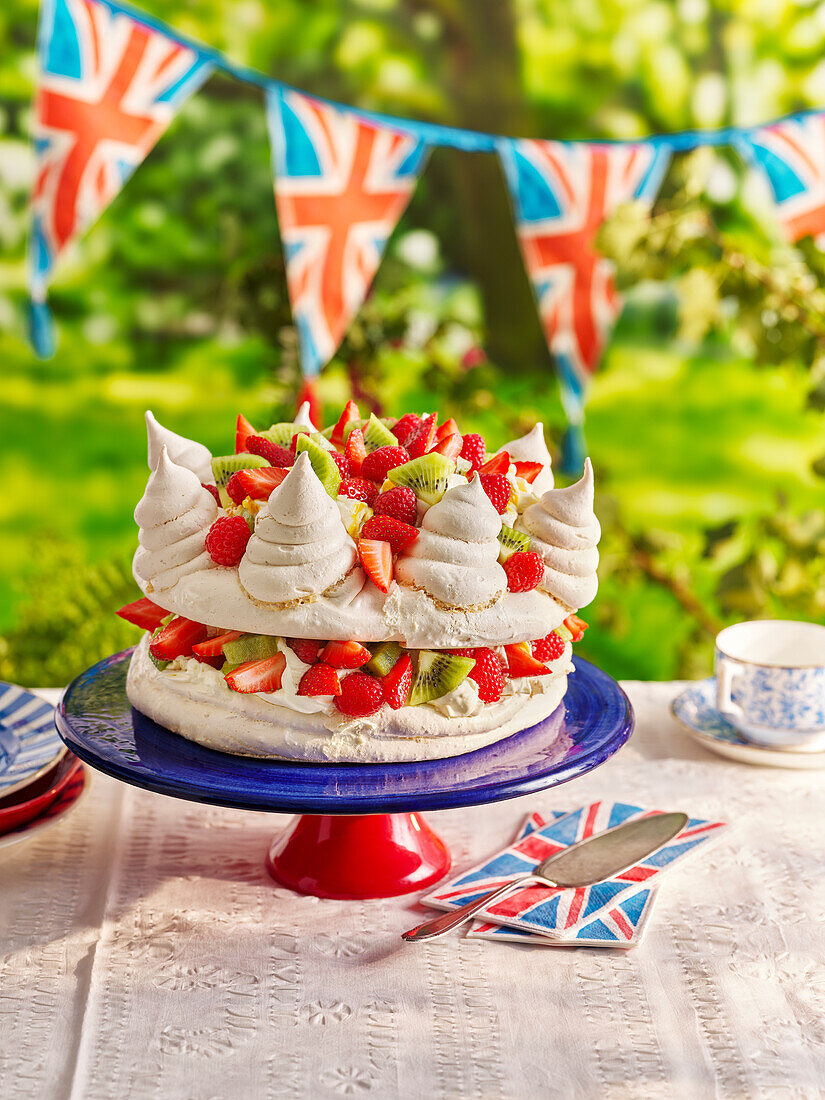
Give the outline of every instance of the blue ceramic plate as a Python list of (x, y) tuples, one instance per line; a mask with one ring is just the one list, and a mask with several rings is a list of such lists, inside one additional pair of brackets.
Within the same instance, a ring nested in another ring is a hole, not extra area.
[(496, 744), (462, 756), (436, 761), (374, 765), (300, 763), (234, 756), (201, 747), (161, 727), (131, 707), (124, 692), (130, 650), (92, 666), (66, 689), (55, 718), (61, 735), (74, 753), (100, 770), (126, 782), (161, 793), (187, 799), (249, 809), (317, 814), (361, 814), (449, 808), (511, 798), (571, 780), (600, 765), (625, 743), (634, 725), (630, 702), (614, 680), (582, 659), (575, 659), (576, 671), (562, 705), (546, 720)]
[(56, 762), (66, 752), (54, 724), (54, 707), (25, 689), (0, 681), (0, 797), (4, 797), (32, 782)]

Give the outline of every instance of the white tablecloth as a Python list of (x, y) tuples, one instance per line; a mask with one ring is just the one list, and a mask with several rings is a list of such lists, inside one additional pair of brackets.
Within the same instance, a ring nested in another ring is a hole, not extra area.
[(825, 785), (822, 774), (763, 769), (723, 761), (693, 744), (671, 719), (666, 707), (678, 684), (626, 684), (637, 712), (637, 733), (617, 757), (588, 777), (526, 799), (430, 815), (461, 867), (504, 845), (528, 809), (568, 808), (604, 796), (733, 822), (730, 838), (664, 880), (645, 941), (632, 951), (535, 948), (450, 937), (427, 944), (403, 945), (398, 933), (421, 918), (413, 900), (342, 903), (303, 897), (275, 887), (262, 868), (264, 853), (281, 817), (201, 806), (139, 791), (95, 774), (90, 796), (71, 818), (36, 840), (0, 852), (0, 1097), (79, 1100), (246, 1100), (317, 1097), (433, 1098), (808, 1097), (825, 1095)]

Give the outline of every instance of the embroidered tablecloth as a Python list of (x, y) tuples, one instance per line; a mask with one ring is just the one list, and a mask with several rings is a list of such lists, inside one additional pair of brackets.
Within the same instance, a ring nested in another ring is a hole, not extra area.
[(637, 714), (637, 732), (617, 757), (591, 775), (527, 799), (429, 815), (462, 867), (505, 845), (528, 810), (566, 809), (605, 796), (732, 822), (729, 838), (663, 882), (645, 940), (632, 951), (540, 948), (451, 937), (425, 944), (404, 945), (398, 934), (422, 918), (414, 900), (347, 903), (306, 898), (276, 887), (263, 870), (264, 851), (284, 818), (197, 805), (129, 788), (95, 773), (90, 795), (73, 816), (38, 838), (0, 852), (0, 1094), (4, 1099), (255, 1100), (290, 1098), (599, 1098), (815, 1097), (825, 1095), (825, 784), (823, 774), (753, 768), (714, 757), (690, 740), (670, 718), (667, 707), (679, 684), (626, 684)]

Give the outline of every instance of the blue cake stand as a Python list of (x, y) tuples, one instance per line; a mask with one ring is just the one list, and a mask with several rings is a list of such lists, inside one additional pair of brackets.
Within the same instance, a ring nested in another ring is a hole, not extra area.
[(621, 747), (633, 731), (633, 714), (628, 698), (613, 679), (582, 658), (574, 658), (575, 671), (562, 704), (549, 718), (486, 748), (462, 756), (427, 762), (372, 765), (306, 763), (235, 756), (204, 748), (158, 725), (130, 706), (124, 689), (131, 649), (107, 658), (80, 675), (65, 691), (56, 713), (57, 730), (72, 752), (92, 766), (124, 782), (173, 797), (237, 808), (301, 814), (272, 844), (266, 865), (278, 882), (304, 893), (339, 898), (389, 897), (423, 889), (438, 881), (450, 868), (449, 852), (418, 812), (481, 804), (528, 794), (571, 780), (598, 767)]

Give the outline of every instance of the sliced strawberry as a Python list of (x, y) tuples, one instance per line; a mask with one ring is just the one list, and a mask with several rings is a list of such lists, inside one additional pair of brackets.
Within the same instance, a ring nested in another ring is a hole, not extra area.
[(287, 643), (289, 646), (302, 662), (311, 665), (317, 661), (319, 653), (323, 643), (315, 640), (295, 639), (289, 639)]
[(226, 662), (223, 655), (217, 656), (201, 656), (193, 652), (194, 659), (201, 663), (208, 665), (216, 670), (220, 670)]
[(319, 663), (311, 666), (302, 676), (297, 690), (297, 695), (310, 696), (327, 696), (331, 695), (338, 696), (342, 693), (341, 682), (337, 671), (329, 665), (324, 663)]
[(540, 462), (526, 461), (515, 461), (515, 468), (516, 476), (521, 478), (531, 484), (542, 470), (544, 465)]
[(438, 453), (450, 459), (454, 460), (460, 456), (463, 446), (463, 438), (460, 434), (454, 433), (442, 438), (432, 449), (433, 453)]
[(280, 485), (289, 472), (288, 469), (277, 467), (262, 467), (262, 468), (239, 471), (231, 476), (226, 486), (227, 493), (234, 503), (240, 504), (248, 497), (258, 500), (267, 500), (274, 488)]
[(320, 655), (322, 661), (334, 668), (353, 669), (360, 667), (371, 659), (372, 655), (369, 649), (355, 641), (329, 641)]
[(400, 553), (413, 543), (419, 537), (419, 530), (415, 527), (388, 515), (373, 515), (366, 521), (361, 530), (361, 537), (368, 540), (379, 540), (388, 542), (394, 554)]
[(436, 440), (440, 441), (451, 434), (461, 434), (457, 424), (453, 418), (450, 418), (436, 429)]
[(147, 598), (142, 598), (120, 608), (116, 613), (121, 618), (145, 630), (154, 631), (159, 627), (163, 619), (167, 618), (169, 613)]
[(508, 670), (511, 677), (516, 678), (527, 676), (536, 676), (548, 674), (552, 671), (544, 664), (533, 657), (529, 642), (515, 643), (504, 647), (508, 665)]
[(479, 468), (479, 472), (484, 475), (495, 474), (507, 474), (508, 472), (511, 460), (508, 452), (504, 451), (492, 457)]
[(404, 445), (412, 459), (420, 457), (430, 451), (434, 443), (437, 425), (437, 412), (422, 419), (418, 429), (411, 433)]
[(420, 427), (421, 419), (417, 414), (411, 413), (407, 413), (400, 418), (391, 429), (401, 445), (404, 445), (409, 437)]
[(360, 413), (357, 405), (353, 400), (348, 400), (344, 409), (340, 417), (333, 430), (330, 440), (336, 447), (340, 447), (344, 444), (345, 432), (345, 428), (352, 420), (356, 420), (360, 418)]
[(387, 593), (393, 578), (392, 551), (390, 544), (386, 541), (360, 538), (358, 542), (358, 550), (363, 568), (369, 577), (381, 592)]
[(356, 477), (360, 475), (362, 464), (367, 455), (364, 439), (363, 432), (360, 428), (355, 428), (350, 434), (347, 440), (345, 452), (346, 456), (349, 461), (352, 475)]
[(223, 644), (236, 640), (242, 636), (243, 631), (229, 631), (209, 638), (202, 642), (193, 645), (192, 649), (195, 656), (201, 657), (223, 657)]
[(235, 443), (235, 452), (240, 453), (244, 452), (246, 442), (249, 436), (256, 434), (255, 430), (249, 422), (240, 414), (237, 416)]
[(384, 700), (392, 709), (399, 709), (405, 705), (409, 697), (413, 678), (412, 662), (409, 654), (403, 654), (382, 681)]
[(201, 624), (182, 617), (177, 617), (153, 637), (149, 647), (152, 655), (159, 660), (171, 661), (177, 657), (191, 655), (193, 645), (203, 641), (207, 635), (207, 627)]
[(567, 617), (564, 621), (564, 626), (568, 629), (572, 636), (572, 642), (579, 642), (590, 625), (574, 614)]
[(284, 669), (286, 665), (286, 658), (282, 652), (278, 652), (272, 656), (259, 660), (250, 661), (243, 664), (225, 676), (225, 682), (232, 690), (242, 693), (251, 693), (260, 692), (267, 693), (276, 691), (280, 688)]

